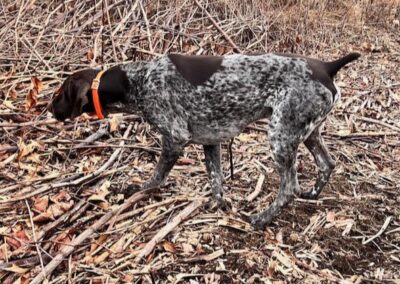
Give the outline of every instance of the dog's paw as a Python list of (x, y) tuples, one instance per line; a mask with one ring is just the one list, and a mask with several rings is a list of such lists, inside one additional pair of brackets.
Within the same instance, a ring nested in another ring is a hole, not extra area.
[(217, 208), (226, 211), (230, 209), (230, 203), (225, 200), (224, 200), (223, 196), (219, 195), (213, 195), (213, 197), (209, 203), (209, 204), (208, 208), (211, 209), (215, 210)]
[(299, 196), (301, 196), (299, 197), (303, 199), (316, 200), (318, 197), (318, 192), (314, 189), (304, 192), (301, 192)]
[(245, 217), (246, 221), (252, 225), (255, 229), (260, 230), (264, 230), (266, 226), (270, 224), (272, 220), (272, 218), (268, 218), (268, 215), (267, 217), (261, 216), (258, 214), (254, 214), (256, 215), (252, 215)]
[(127, 198), (128, 198), (134, 194), (142, 190), (142, 187), (138, 184), (129, 184), (127, 188), (124, 191), (124, 197)]
[(214, 199), (216, 203), (216, 206), (220, 209), (225, 210), (229, 209), (229, 205), (227, 201), (225, 200), (221, 194), (218, 194), (214, 196)]

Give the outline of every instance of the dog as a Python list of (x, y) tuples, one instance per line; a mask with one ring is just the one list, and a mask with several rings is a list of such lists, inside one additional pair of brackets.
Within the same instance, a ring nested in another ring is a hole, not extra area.
[[(100, 80), (98, 91), (101, 105), (106, 111), (139, 112), (162, 136), (162, 151), (156, 168), (151, 178), (143, 184), (143, 189), (162, 186), (175, 163), (186, 145), (193, 143), (203, 145), (206, 166), (213, 196), (219, 205), (224, 205), (222, 184), (221, 157), (220, 143), (240, 134), (247, 125), (265, 117), (270, 119), (268, 134), (273, 156), (280, 176), (280, 189), (276, 198), (266, 211), (248, 217), (251, 224), (258, 228), (265, 228), (295, 196), (308, 199), (316, 199), (326, 184), (335, 166), (321, 135), (321, 129), (327, 116), (340, 96), (340, 91), (333, 78), (342, 67), (360, 57), (360, 53), (351, 53), (335, 61), (326, 62), (303, 56), (288, 54), (243, 55), (237, 54), (223, 56), (193, 56), (177, 54), (169, 54), (148, 62), (141, 61), (113, 67), (105, 71)], [(51, 101), (49, 109), (58, 120), (73, 118), (84, 112), (94, 112), (91, 86), (99, 71), (91, 69), (74, 73), (64, 81), (57, 95)], [(298, 182), (296, 167), (296, 159), (298, 148), (302, 142), (313, 155), (318, 169), (318, 175), (312, 190), (301, 192)]]

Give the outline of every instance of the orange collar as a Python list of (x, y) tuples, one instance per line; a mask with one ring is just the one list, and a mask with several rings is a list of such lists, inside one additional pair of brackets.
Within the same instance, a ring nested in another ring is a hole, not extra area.
[(102, 69), (101, 71), (99, 71), (92, 83), (91, 87), (92, 93), (92, 97), (96, 115), (100, 119), (104, 119), (104, 114), (103, 116), (102, 108), (100, 102), (99, 95), (98, 91), (100, 83), (100, 79), (104, 72)]

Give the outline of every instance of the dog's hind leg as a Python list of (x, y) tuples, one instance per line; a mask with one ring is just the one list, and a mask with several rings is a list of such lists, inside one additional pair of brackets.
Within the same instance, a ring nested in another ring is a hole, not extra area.
[(223, 193), (222, 182), (223, 184), (223, 179), (221, 167), (221, 161), (220, 144), (216, 145), (203, 145), (205, 156), (205, 161), (208, 174), (209, 178), (210, 185), (212, 192), (213, 196), (217, 202), (218, 206), (224, 206)]
[(307, 148), (313, 156), (318, 167), (318, 174), (317, 179), (313, 188), (309, 191), (300, 193), (300, 197), (306, 199), (315, 199), (317, 198), (328, 181), (331, 174), (335, 166), (335, 161), (331, 157), (320, 133), (320, 126), (313, 131), (304, 143)]
[(250, 216), (250, 222), (257, 228), (262, 229), (272, 221), (275, 217), (279, 215), (282, 210), (299, 192), (299, 186), (297, 176), (296, 163), (296, 159), (298, 147), (301, 142), (300, 138), (305, 130), (294, 127), (297, 120), (287, 120), (284, 113), (281, 115), (277, 116), (271, 120), (269, 136), (273, 157), (277, 165), (277, 167), (280, 177), (280, 189), (277, 196), (268, 209), (258, 214)]

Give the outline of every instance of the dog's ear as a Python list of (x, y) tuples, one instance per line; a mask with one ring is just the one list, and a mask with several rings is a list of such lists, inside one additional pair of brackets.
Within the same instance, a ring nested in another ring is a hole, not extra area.
[(88, 112), (92, 111), (91, 104), (90, 91), (92, 82), (98, 71), (91, 69), (88, 69), (79, 71), (69, 76), (63, 83), (59, 90), (56, 91), (50, 104), (48, 110), (53, 113), (57, 120), (64, 120), (68, 118), (74, 118), (80, 115), (84, 112)]
[(91, 85), (87, 82), (82, 80), (78, 80), (80, 81), (76, 82), (72, 89), (75, 89), (75, 92), (71, 92), (70, 94), (71, 96), (75, 95), (75, 98), (71, 98), (72, 103), (72, 107), (71, 118), (74, 118), (82, 114), (84, 106), (89, 103), (88, 94), (91, 88)]

